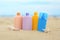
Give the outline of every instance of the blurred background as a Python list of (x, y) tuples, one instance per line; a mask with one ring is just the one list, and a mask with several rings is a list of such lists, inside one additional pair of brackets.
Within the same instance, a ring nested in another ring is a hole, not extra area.
[[(13, 22), (13, 18), (19, 10), (19, 12), (20, 12), (22, 16), (26, 16), (25, 15), (26, 12), (30, 13), (30, 16), (32, 16), (35, 11), (39, 12), (37, 13), (44, 12), (48, 13), (49, 17), (48, 15), (47, 27), (49, 27), (53, 29), (54, 28), (60, 28), (60, 24), (59, 26), (60, 22), (60, 0), (0, 0), (0, 18), (1, 16), (0, 20), (0, 24), (3, 25), (13, 25), (14, 23)], [(2, 19), (2, 17), (3, 17), (3, 18)], [(5, 20), (5, 21), (4, 22), (4, 20)]]
[[(60, 40), (60, 0), (0, 0), (0, 40), (41, 40), (39, 39), (44, 40)], [(49, 32), (47, 33), (42, 33), (38, 31), (32, 31), (34, 32), (30, 31), (17, 31), (19, 32), (15, 31), (10, 31), (9, 32), (8, 27), (13, 27), (14, 25), (14, 17), (17, 15), (15, 14), (19, 11), (23, 17), (24, 16), (25, 16), (26, 11), (28, 14), (29, 12), (31, 17), (36, 10), (39, 14), (41, 12), (45, 12), (49, 15), (48, 16), (47, 22), (46, 29), (49, 29), (47, 31)]]
[(44, 12), (43, 11), (48, 13), (48, 15), (56, 17), (56, 16), (60, 16), (60, 0), (0, 0), (0, 16), (15, 16), (15, 15), (17, 11), (20, 11), (21, 15), (23, 15), (24, 16), (26, 12), (30, 13), (31, 17), (33, 15), (34, 11), (36, 11), (40, 13), (40, 12)]
[(6, 25), (12, 25), (10, 26), (14, 25), (14, 17), (18, 11), (20, 12), (22, 16), (26, 16), (25, 15), (26, 12), (30, 13), (30, 15), (31, 17), (36, 10), (38, 13), (43, 12), (49, 13), (48, 14), (47, 27), (52, 28), (50, 29), (54, 29), (58, 28), (59, 30), (60, 26), (60, 0), (0, 0), (0, 23), (3, 27), (3, 25), (6, 26), (4, 25), (8, 26)]

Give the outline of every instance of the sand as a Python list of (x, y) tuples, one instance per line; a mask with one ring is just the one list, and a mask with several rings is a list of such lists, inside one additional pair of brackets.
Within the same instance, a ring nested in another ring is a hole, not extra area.
[(13, 17), (0, 17), (0, 40), (60, 40), (60, 18), (49, 17), (47, 23), (47, 28), (49, 28), (49, 32), (48, 33), (36, 31), (26, 31), (20, 30), (22, 31), (16, 31), (8, 30), (8, 26), (14, 26)]

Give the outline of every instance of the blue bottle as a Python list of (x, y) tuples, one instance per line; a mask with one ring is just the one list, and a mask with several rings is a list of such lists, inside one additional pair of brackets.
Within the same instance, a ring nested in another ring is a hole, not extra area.
[(38, 31), (44, 32), (46, 28), (46, 24), (48, 16), (47, 13), (42, 12), (39, 14), (38, 25)]

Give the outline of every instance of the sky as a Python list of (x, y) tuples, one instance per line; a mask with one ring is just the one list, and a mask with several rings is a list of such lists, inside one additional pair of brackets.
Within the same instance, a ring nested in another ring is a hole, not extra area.
[(21, 15), (25, 16), (25, 14), (26, 12), (30, 14), (30, 15), (34, 15), (33, 14), (36, 10), (38, 13), (43, 12), (49, 13), (47, 14), (50, 15), (60, 16), (60, 0), (0, 0), (0, 14), (1, 16), (5, 16), (6, 14), (6, 16), (17, 15), (15, 14), (19, 11), (21, 14)]

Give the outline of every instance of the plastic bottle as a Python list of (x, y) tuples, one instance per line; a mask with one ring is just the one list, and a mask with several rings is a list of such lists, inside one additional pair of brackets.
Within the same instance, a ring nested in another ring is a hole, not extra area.
[(23, 17), (23, 30), (32, 30), (32, 19), (30, 15), (29, 17), (29, 13), (26, 13), (26, 16)]
[(18, 30), (22, 29), (22, 15), (21, 17), (20, 12), (17, 12), (17, 14), (15, 18), (14, 19), (14, 26), (16, 30)]
[(48, 17), (47, 13), (42, 12), (39, 14), (38, 25), (38, 31), (44, 32), (46, 28), (47, 17)]
[(38, 24), (38, 12), (34, 12), (34, 16), (32, 16), (32, 30), (37, 30)]

